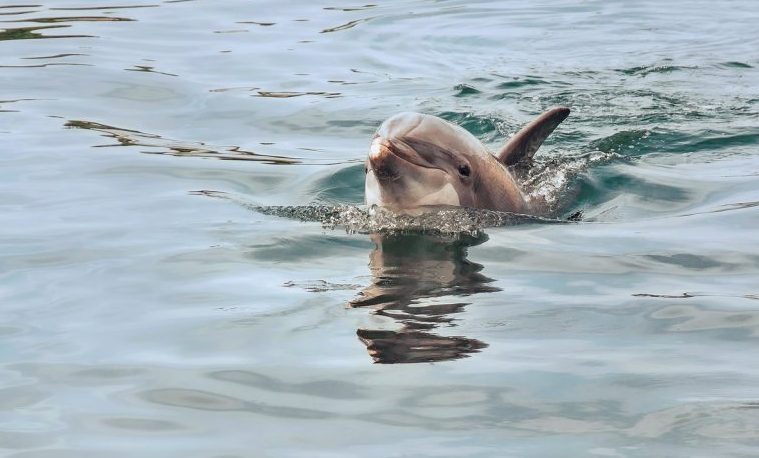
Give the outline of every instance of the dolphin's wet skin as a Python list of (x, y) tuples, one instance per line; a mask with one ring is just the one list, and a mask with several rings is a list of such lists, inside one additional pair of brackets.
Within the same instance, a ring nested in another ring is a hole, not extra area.
[(328, 458), (759, 457), (759, 368), (754, 351), (759, 337), (759, 55), (755, 1), (500, 1), (468, 0), (381, 2), (123, 0), (0, 1), (0, 456), (12, 458)]

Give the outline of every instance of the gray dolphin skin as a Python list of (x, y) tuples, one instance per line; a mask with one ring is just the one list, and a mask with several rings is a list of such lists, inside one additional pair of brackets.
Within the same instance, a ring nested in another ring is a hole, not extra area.
[(463, 128), (431, 115), (409, 112), (397, 114), (382, 123), (372, 141), (366, 165), (365, 200), (367, 205), (377, 205), (399, 212), (412, 212), (420, 207), (431, 206), (457, 206), (532, 214), (532, 208), (509, 170), (513, 166), (528, 164), (540, 145), (569, 114), (569, 108), (557, 107), (545, 112), (513, 136), (497, 154), (491, 154), (479, 140)]

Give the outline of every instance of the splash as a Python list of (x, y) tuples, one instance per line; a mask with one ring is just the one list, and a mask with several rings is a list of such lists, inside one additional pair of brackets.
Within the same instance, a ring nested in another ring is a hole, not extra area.
[(556, 156), (545, 158), (537, 158), (530, 167), (520, 170), (515, 170), (515, 174), (523, 189), (526, 196), (531, 203), (541, 214), (550, 215), (556, 215), (567, 207), (565, 200), (567, 196), (566, 191), (575, 178), (592, 167), (622, 157), (616, 152), (593, 151), (585, 154)]
[(225, 192), (202, 190), (191, 193), (201, 195), (229, 200), (258, 213), (306, 222), (318, 222), (326, 229), (332, 230), (341, 228), (350, 233), (407, 233), (477, 235), (487, 228), (509, 226), (530, 223), (546, 223), (551, 224), (568, 223), (564, 220), (514, 213), (462, 207), (443, 207), (435, 206), (416, 208), (416, 214), (400, 214), (381, 207), (373, 206), (369, 207), (349, 205), (260, 206)]

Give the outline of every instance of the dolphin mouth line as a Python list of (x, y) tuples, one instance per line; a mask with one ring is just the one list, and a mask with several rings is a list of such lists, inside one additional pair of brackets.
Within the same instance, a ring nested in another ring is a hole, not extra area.
[[(399, 159), (416, 166), (428, 169), (440, 169), (439, 167), (435, 167), (422, 157), (407, 143), (401, 140), (390, 141), (385, 139), (380, 139), (380, 148), (386, 150), (386, 154), (390, 154)], [(413, 151), (413, 154), (409, 154), (405, 149)]]
[(430, 169), (437, 169), (439, 168), (432, 165), (418, 154), (413, 148), (406, 143), (400, 140), (401, 144), (415, 153), (413, 154), (409, 154), (400, 148), (389, 148), (390, 153), (404, 161), (410, 163), (419, 167)]
[(367, 172), (373, 172), (379, 181), (387, 182), (391, 182), (399, 180), (401, 178), (401, 174), (400, 173), (396, 173), (391, 175), (384, 173), (379, 173), (373, 168), (367, 168)]

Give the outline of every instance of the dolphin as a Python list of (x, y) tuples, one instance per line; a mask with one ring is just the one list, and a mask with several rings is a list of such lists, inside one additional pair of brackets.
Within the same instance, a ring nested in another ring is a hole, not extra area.
[(436, 116), (412, 112), (400, 113), (384, 121), (374, 135), (366, 163), (365, 201), (368, 206), (377, 205), (403, 214), (425, 206), (459, 206), (522, 213), (535, 213), (510, 171), (529, 164), (540, 145), (571, 112), (567, 107), (556, 107), (545, 112), (514, 135), (497, 154), (491, 154), (483, 144), (469, 132)]

